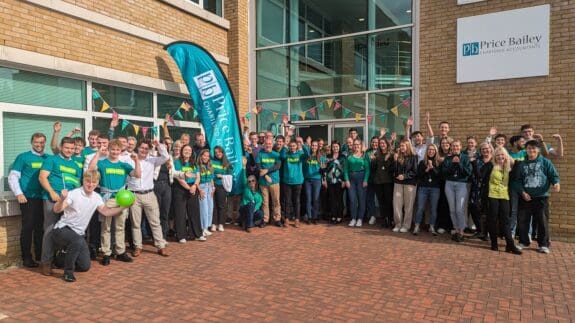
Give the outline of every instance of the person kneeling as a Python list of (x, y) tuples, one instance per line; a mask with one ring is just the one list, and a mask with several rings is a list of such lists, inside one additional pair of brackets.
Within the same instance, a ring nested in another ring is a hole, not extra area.
[(250, 228), (257, 224), (261, 227), (265, 226), (264, 225), (263, 218), (263, 211), (261, 210), (263, 198), (261, 192), (258, 190), (255, 176), (250, 175), (247, 180), (247, 185), (244, 190), (242, 199), (239, 211), (240, 215), (240, 221), (243, 225), (244, 229), (248, 232), (250, 232)]
[(104, 216), (115, 216), (123, 212), (126, 208), (122, 207), (109, 208), (105, 206), (101, 196), (93, 191), (98, 185), (100, 178), (99, 172), (95, 170), (91, 170), (84, 173), (83, 186), (69, 192), (62, 190), (59, 201), (55, 204), (53, 209), (56, 214), (63, 211), (63, 215), (55, 225), (52, 237), (52, 242), (57, 248), (65, 250), (64, 274), (63, 279), (67, 282), (72, 282), (76, 281), (74, 271), (84, 272), (89, 270), (90, 266), (90, 256), (89, 249), (84, 236), (85, 231), (95, 210)]

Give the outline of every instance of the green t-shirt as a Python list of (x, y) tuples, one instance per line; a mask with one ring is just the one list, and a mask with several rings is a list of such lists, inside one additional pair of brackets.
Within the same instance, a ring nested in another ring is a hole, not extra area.
[(325, 164), (327, 163), (327, 159), (322, 154), (318, 162), (317, 158), (312, 158), (311, 156), (305, 160), (303, 169), (304, 171), (304, 175), (305, 179), (321, 179), (321, 164)]
[(209, 169), (205, 166), (202, 171), (202, 167), (198, 167), (200, 171), (200, 184), (203, 184), (212, 182), (214, 178), (214, 171)]
[(174, 169), (177, 171), (181, 171), (186, 173), (190, 172), (195, 176), (189, 177), (187, 175), (185, 180), (187, 184), (194, 184), (197, 176), (199, 176), (199, 168), (195, 165), (191, 165), (191, 163), (187, 162), (183, 164), (182, 163), (178, 158), (174, 162)]
[(223, 185), (222, 180), (222, 179), (217, 177), (216, 175), (230, 175), (231, 173), (231, 165), (228, 166), (228, 168), (224, 168), (224, 167), (221, 160), (216, 159), (212, 159), (212, 166), (214, 174), (214, 181), (215, 185)]
[(513, 151), (508, 150), (508, 152), (511, 158), (515, 161), (522, 161), (526, 159), (527, 157), (526, 151), (525, 150), (521, 150), (515, 153), (511, 152)]
[(113, 192), (111, 197), (115, 197), (115, 193), (112, 191), (117, 191), (123, 188), (126, 184), (126, 180), (129, 175), (134, 169), (130, 164), (120, 161), (112, 162), (108, 159), (104, 159), (97, 162), (97, 168), (100, 173), (101, 178), (99, 184), (102, 189), (102, 193), (105, 194), (107, 190)]
[(11, 170), (20, 172), (19, 185), (25, 197), (30, 198), (42, 198), (43, 189), (40, 184), (38, 178), (39, 172), (44, 162), (49, 156), (48, 154), (39, 155), (31, 151), (27, 151), (18, 155), (12, 166)]
[(97, 149), (92, 149), (92, 148), (88, 146), (89, 147), (85, 147), (81, 152), (81, 157), (85, 158), (86, 156), (97, 152)]
[[(256, 163), (260, 169), (269, 169), (273, 167), (279, 160), (280, 162), (280, 157), (279, 153), (275, 151), (267, 152), (265, 150), (261, 150), (258, 154), (256, 159)], [(279, 169), (266, 174), (271, 178), (272, 182), (270, 184), (265, 178), (265, 176), (259, 176), (259, 185), (268, 186), (279, 183)]]
[[(53, 190), (58, 194), (65, 188), (69, 191), (81, 186), (81, 179), (83, 170), (71, 159), (65, 159), (59, 154), (47, 158), (42, 165), (41, 170), (49, 171), (48, 181)], [(44, 191), (43, 194), (43, 199), (50, 199), (48, 192)]]
[(369, 158), (364, 155), (360, 157), (356, 157), (351, 153), (347, 158), (344, 164), (344, 177), (345, 181), (349, 181), (349, 177), (350, 173), (355, 172), (364, 171), (364, 182), (367, 182), (369, 177), (370, 171), (370, 162)]

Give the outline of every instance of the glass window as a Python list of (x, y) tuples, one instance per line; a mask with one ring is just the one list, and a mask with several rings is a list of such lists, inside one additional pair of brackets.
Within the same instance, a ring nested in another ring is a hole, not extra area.
[(275, 48), (272, 49), (257, 51), (256, 57), (257, 61), (257, 99), (280, 98), (288, 97), (288, 75), (287, 48)]
[[(189, 134), (190, 136), (190, 141), (193, 146), (194, 142), (195, 134), (201, 132), (200, 128), (175, 127), (170, 125), (168, 128), (169, 134), (173, 141), (180, 139), (181, 135), (185, 133)], [(164, 132), (162, 127), (160, 127), (160, 134), (161, 138), (164, 138), (165, 136)]]
[[(257, 129), (260, 131), (272, 131), (276, 135), (280, 133), (279, 127), (282, 123), (285, 114), (287, 118), (288, 109), (288, 105), (287, 101), (277, 101), (273, 102), (267, 102), (259, 103), (258, 105), (261, 109), (257, 116)], [(251, 114), (253, 115), (253, 111)]]
[[(165, 95), (157, 94), (157, 117), (160, 119), (164, 119), (165, 115), (169, 114), (173, 116), (175, 120), (181, 120), (186, 121), (199, 122), (199, 116), (194, 117), (194, 110), (192, 106), (187, 112), (179, 107), (186, 101), (191, 107), (193, 104), (189, 98), (185, 98)], [(174, 114), (178, 113), (178, 110), (181, 117), (174, 115)]]
[(219, 16), (222, 16), (222, 0), (203, 0), (203, 3), (204, 9)]
[[(93, 83), (92, 97), (93, 101), (93, 111), (112, 113), (113, 110), (117, 112), (120, 116), (125, 115), (132, 115), (150, 117), (152, 116), (152, 93), (131, 89), (101, 84)], [(108, 110), (102, 111), (106, 104), (110, 107)]]
[(318, 120), (349, 119), (354, 122), (356, 118), (363, 119), (365, 118), (365, 95), (360, 94), (358, 95), (351, 95), (337, 96), (326, 98), (310, 98), (293, 100), (291, 104), (291, 121)]
[(62, 129), (60, 133), (64, 135), (74, 128), (78, 127), (84, 129), (84, 123), (82, 119), (77, 119), (57, 117), (34, 115), (7, 113), (3, 113), (3, 141), (4, 163), (3, 175), (4, 189), (5, 191), (9, 190), (6, 178), (13, 163), (17, 155), (31, 149), (30, 140), (32, 134), (37, 132), (44, 133), (47, 138), (45, 149), (45, 153), (52, 154), (50, 143), (52, 136), (54, 122), (59, 121), (62, 123)]
[(374, 25), (375, 29), (397, 26), (412, 23), (412, 0), (368, 0), (369, 2), (370, 10), (373, 6), (375, 10), (375, 23)]
[(410, 87), (412, 84), (412, 51), (411, 28), (396, 30), (370, 35), (370, 44), (374, 44), (375, 48), (375, 60), (372, 72), (367, 75), (374, 75), (374, 79), (370, 81), (369, 89), (384, 89), (398, 87)]
[(407, 118), (412, 114), (411, 103), (411, 91), (401, 91), (397, 92), (390, 92), (369, 94), (369, 114), (372, 119), (369, 123), (369, 137), (379, 134), (381, 128), (387, 128), (387, 136), (389, 139), (391, 132), (396, 132), (398, 136), (405, 136), (405, 125)]
[[(138, 140), (144, 138), (144, 132), (146, 132), (146, 138), (153, 139), (152, 122), (136, 121), (121, 119), (118, 126), (115, 128), (114, 137), (115, 138), (121, 135), (127, 137), (132, 136), (137, 138)], [(102, 133), (107, 134), (109, 128), (111, 120), (110, 118), (103, 118), (95, 117), (92, 119), (93, 125), (92, 123), (93, 129), (98, 130)], [(146, 130), (142, 129), (145, 127), (149, 129)]]
[(257, 47), (284, 43), (286, 39), (285, 34), (286, 30), (285, 17), (285, 0), (259, 0), (257, 4)]
[(0, 101), (3, 102), (56, 108), (79, 110), (86, 110), (86, 82), (67, 78), (36, 73), (14, 69), (0, 67)]
[[(364, 73), (367, 62), (366, 48), (367, 44), (367, 36), (363, 35), (327, 41), (321, 41), (303, 45), (291, 46), (292, 55), (291, 66), (291, 96), (307, 96), (320, 94), (350, 92), (366, 90), (365, 74), (358, 75), (357, 73)], [(302, 46), (306, 47), (305, 56), (300, 49)]]

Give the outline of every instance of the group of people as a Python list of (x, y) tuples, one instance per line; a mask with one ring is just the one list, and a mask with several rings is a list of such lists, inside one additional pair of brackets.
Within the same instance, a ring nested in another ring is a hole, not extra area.
[[(50, 147), (54, 155), (45, 153), (46, 135), (35, 132), (31, 138), (31, 150), (18, 155), (9, 174), (9, 185), (20, 205), (22, 216), (21, 248), (23, 264), (28, 267), (40, 267), (43, 274), (51, 275), (55, 259), (64, 269), (64, 281), (75, 282), (74, 271), (88, 271), (91, 261), (99, 257), (101, 265), (108, 266), (111, 259), (128, 262), (141, 255), (143, 248), (143, 235), (150, 235), (159, 256), (170, 256), (167, 248), (169, 239), (182, 243), (192, 240), (205, 241), (215, 232), (224, 232), (224, 225), (234, 222), (247, 232), (257, 226), (300, 227), (301, 221), (316, 225), (322, 218), (338, 225), (349, 215), (349, 227), (361, 227), (365, 220), (374, 225), (377, 220), (394, 232), (418, 234), (424, 225), (424, 214), (428, 217), (429, 230), (434, 236), (450, 230), (454, 241), (461, 242), (472, 218), (477, 237), (491, 240), (491, 249), (498, 250), (497, 238), (502, 235), (506, 240), (506, 251), (520, 255), (536, 235), (540, 253), (549, 253), (548, 200), (549, 189), (559, 192), (559, 175), (547, 156), (562, 156), (562, 138), (556, 134), (556, 150), (545, 143), (529, 124), (521, 127), (521, 133), (508, 139), (493, 128), (488, 138), (480, 143), (475, 137), (467, 137), (465, 149), (461, 141), (449, 138), (449, 122), (440, 122), (439, 137), (434, 135), (427, 115), (428, 137), (419, 131), (410, 132), (414, 120), (408, 119), (405, 129), (410, 138), (400, 138), (384, 129), (365, 147), (355, 128), (351, 129), (345, 143), (335, 141), (328, 145), (321, 139), (295, 137), (290, 130), (285, 136), (269, 133), (246, 133), (241, 177), (243, 186), (241, 195), (233, 195), (227, 182), (234, 170), (221, 146), (210, 148), (202, 133), (196, 133), (193, 146), (188, 133), (173, 142), (166, 118), (162, 141), (113, 136), (119, 120), (113, 119), (106, 134), (93, 130), (88, 133), (88, 146), (76, 128), (60, 140), (61, 123), (55, 122)], [(125, 188), (135, 193), (135, 203), (129, 207), (121, 207), (115, 199), (116, 193)], [(519, 245), (513, 243), (517, 226)], [(127, 253), (126, 240), (131, 245), (131, 256)]]

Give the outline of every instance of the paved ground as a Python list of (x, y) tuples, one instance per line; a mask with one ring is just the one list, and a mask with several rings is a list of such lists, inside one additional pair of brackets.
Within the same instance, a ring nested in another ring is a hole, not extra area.
[[(207, 242), (189, 242), (185, 245), (170, 243), (171, 257), (163, 258), (147, 251), (132, 264), (113, 262), (107, 269), (94, 262), (91, 272), (77, 274), (78, 282), (69, 284), (56, 277), (46, 277), (25, 268), (0, 271), (0, 318), (7, 316), (4, 321), (28, 320), (99, 321), (288, 321), (490, 321), (524, 320), (535, 321), (567, 321), (575, 319), (575, 245), (554, 242), (550, 256), (539, 254), (532, 249), (520, 256), (490, 251), (486, 242), (468, 240), (461, 245), (450, 241), (447, 237), (432, 237), (426, 233), (416, 237), (409, 234), (396, 234), (371, 227), (351, 229), (343, 226), (303, 226), (299, 228), (281, 229), (273, 227), (254, 230), (250, 235), (229, 226), (225, 233), (217, 233)], [(153, 251), (154, 247), (146, 246), (146, 250)], [(57, 270), (58, 278), (63, 271)]]

